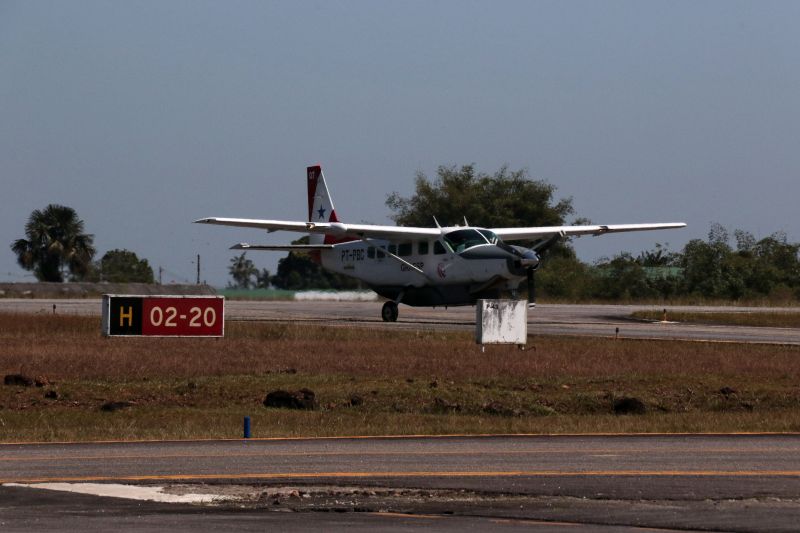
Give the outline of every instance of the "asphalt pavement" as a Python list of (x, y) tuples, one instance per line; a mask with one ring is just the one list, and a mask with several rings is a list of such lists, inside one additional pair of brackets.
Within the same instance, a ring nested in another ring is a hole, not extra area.
[[(54, 498), (54, 508), (107, 525), (92, 496), (44, 490), (39, 483), (92, 483), (143, 484), (224, 493), (234, 486), (248, 486), (250, 499), (216, 504), (111, 503), (111, 516), (121, 516), (136, 530), (135, 516), (184, 516), (187, 524), (209, 525), (204, 516), (227, 516), (247, 530), (263, 514), (267, 520), (280, 520), (282, 530), (305, 526), (329, 529), (372, 528), (399, 530), (422, 527), (446, 530), (467, 527), (486, 529), (521, 528), (543, 523), (542, 527), (601, 532), (612, 526), (729, 531), (796, 531), (800, 518), (800, 435), (577, 435), (573, 436), (402, 437), (58, 444), (9, 444), (0, 446), (0, 503), (0, 525), (22, 529), (46, 518), (35, 509)], [(288, 486), (310, 495), (294, 499), (275, 496), (275, 491)], [(158, 522), (141, 522), (144, 531)], [(358, 487), (355, 492), (341, 492), (343, 487)], [(336, 511), (346, 519), (322, 511)], [(289, 513), (276, 519), (277, 512)]]

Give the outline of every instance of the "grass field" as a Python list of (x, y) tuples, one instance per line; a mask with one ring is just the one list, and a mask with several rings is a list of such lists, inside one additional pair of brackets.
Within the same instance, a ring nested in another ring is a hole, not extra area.
[[(228, 322), (224, 339), (101, 338), (99, 318), (0, 314), (0, 375), (19, 373), (50, 383), (43, 386), (0, 385), (0, 442), (123, 439), (204, 438), (239, 438), (243, 415), (252, 416), (255, 437), (380, 434), (767, 431), (800, 431), (800, 347), (554, 337), (535, 337), (525, 352), (512, 347), (490, 347), (482, 354), (469, 333), (352, 329), (245, 322)], [(267, 392), (279, 388), (293, 390), (305, 387), (315, 391), (320, 406), (316, 411), (303, 411), (266, 408), (261, 404)], [(624, 397), (638, 398), (646, 407), (645, 414), (614, 415), (614, 403)], [(112, 412), (100, 411), (108, 401), (130, 402), (128, 407)]]

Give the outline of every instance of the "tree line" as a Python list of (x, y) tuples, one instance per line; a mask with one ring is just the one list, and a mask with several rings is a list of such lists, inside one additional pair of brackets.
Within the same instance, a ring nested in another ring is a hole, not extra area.
[(10, 246), (16, 256), (18, 264), (24, 269), (32, 272), (38, 281), (53, 282), (76, 281), (138, 282), (143, 283), (154, 283), (153, 272), (146, 259), (139, 259), (135, 253), (124, 249), (116, 249), (106, 252), (99, 260), (95, 261), (94, 235), (85, 233), (84, 223), (73, 208), (56, 204), (51, 204), (40, 210), (35, 210), (31, 213), (25, 226), (25, 238), (16, 239)]
[[(743, 230), (730, 231), (719, 224), (712, 224), (707, 239), (693, 239), (677, 252), (660, 245), (636, 255), (626, 252), (588, 264), (578, 260), (569, 238), (549, 249), (536, 276), (537, 292), (540, 297), (568, 301), (601, 300), (605, 301), (666, 300), (762, 300), (785, 302), (800, 300), (800, 244), (789, 241), (785, 233), (779, 232), (760, 239)], [(493, 174), (478, 172), (473, 165), (439, 167), (433, 180), (420, 171), (416, 175), (414, 193), (407, 198), (392, 192), (385, 202), (398, 226), (434, 226), (434, 217), (443, 226), (467, 223), (484, 227), (544, 226), (566, 225), (566, 218), (575, 214), (571, 198), (555, 199), (556, 188), (545, 181), (532, 179), (526, 169), (511, 171), (505, 165)], [(85, 233), (83, 222), (72, 208), (53, 204), (32, 212), (25, 226), (25, 237), (10, 244), (21, 267), (32, 272), (41, 281), (96, 281), (153, 283), (153, 272), (147, 261), (124, 249), (111, 250), (96, 261), (92, 235)], [(229, 260), (230, 288), (329, 289), (362, 289), (358, 280), (323, 270), (307, 253), (291, 252), (280, 260), (275, 274), (260, 268), (243, 252)], [(572, 224), (588, 224), (588, 220), (575, 217)], [(292, 244), (307, 244), (306, 236)]]
[[(328, 271), (322, 268), (318, 263), (314, 262), (308, 253), (298, 252), (291, 252), (285, 257), (279, 260), (276, 274), (271, 275), (267, 269), (259, 270), (245, 252), (230, 259), (229, 272), (231, 279), (227, 288), (240, 289), (272, 288), (290, 290), (351, 290), (364, 288), (357, 279)], [(308, 244), (308, 236), (291, 242), (291, 244)]]
[(752, 301), (756, 300), (784, 303), (800, 300), (800, 262), (798, 258), (800, 244), (789, 242), (785, 233), (779, 232), (758, 240), (750, 232), (735, 230), (731, 239), (730, 232), (719, 224), (712, 224), (707, 240), (693, 239), (686, 244), (681, 251), (672, 252), (660, 245), (635, 256), (627, 252), (588, 265), (570, 257), (551, 257), (545, 259), (542, 269), (537, 274), (537, 287), (544, 296), (559, 300), (576, 301), (599, 300), (605, 301), (670, 300), (697, 301), (717, 300), (734, 301)]

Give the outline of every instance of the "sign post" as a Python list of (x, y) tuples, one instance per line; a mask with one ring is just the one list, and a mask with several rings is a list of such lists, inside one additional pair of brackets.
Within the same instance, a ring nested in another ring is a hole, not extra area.
[(103, 295), (102, 306), (102, 333), (106, 336), (158, 336), (181, 337), (224, 337), (224, 296), (167, 296)]
[(484, 299), (477, 301), (476, 310), (476, 343), (483, 347), (487, 344), (514, 344), (522, 348), (527, 342), (527, 326), (528, 302), (523, 300)]

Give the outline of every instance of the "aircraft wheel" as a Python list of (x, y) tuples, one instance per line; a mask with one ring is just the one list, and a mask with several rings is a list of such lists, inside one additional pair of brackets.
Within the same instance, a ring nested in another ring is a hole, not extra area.
[(381, 314), (383, 321), (388, 322), (394, 322), (397, 320), (399, 312), (398, 309), (398, 305), (392, 301), (384, 303)]

